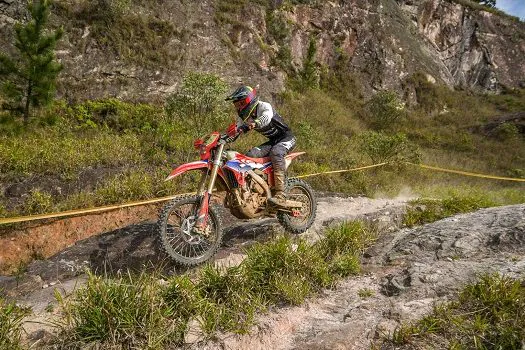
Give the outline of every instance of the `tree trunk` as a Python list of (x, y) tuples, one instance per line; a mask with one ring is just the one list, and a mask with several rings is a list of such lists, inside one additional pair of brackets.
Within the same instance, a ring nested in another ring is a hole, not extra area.
[(29, 121), (29, 112), (30, 98), (32, 91), (32, 85), (30, 81), (28, 84), (26, 95), (26, 98), (24, 112), (24, 124), (26, 124), (27, 125)]

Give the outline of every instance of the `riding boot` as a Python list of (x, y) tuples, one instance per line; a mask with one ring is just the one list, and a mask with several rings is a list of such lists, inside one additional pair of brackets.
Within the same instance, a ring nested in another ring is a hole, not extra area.
[(285, 188), (285, 182), (286, 180), (285, 171), (275, 170), (274, 173), (274, 179), (275, 187), (274, 185), (275, 192), (272, 198), (269, 199), (270, 202), (275, 205), (279, 206), (283, 206), (283, 207), (287, 205), (287, 202), (286, 197), (284, 192)]

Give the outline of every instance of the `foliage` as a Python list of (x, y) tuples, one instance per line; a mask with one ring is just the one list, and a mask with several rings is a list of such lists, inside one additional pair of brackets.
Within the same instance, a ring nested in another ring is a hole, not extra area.
[[(23, 204), (33, 189), (47, 190), (52, 196), (52, 211), (82, 208), (195, 190), (196, 179), (191, 173), (169, 182), (162, 182), (173, 166), (197, 159), (192, 141), (199, 135), (190, 119), (167, 115), (161, 106), (127, 102), (115, 99), (106, 99), (69, 105), (60, 101), (40, 111), (27, 127), (4, 112), (0, 117), (0, 181), (7, 184), (22, 183), (25, 193), (0, 197), (5, 216), (29, 214)], [(429, 116), (422, 109), (408, 110), (409, 117), (387, 133), (367, 133), (365, 122), (356, 116), (363, 115), (362, 99), (352, 91), (351, 76), (342, 61), (339, 72), (324, 71), (321, 89), (308, 90), (303, 93), (289, 90), (277, 97), (275, 106), (292, 128), (298, 140), (298, 149), (306, 152), (289, 170), (291, 175), (352, 168), (374, 161), (386, 159), (393, 162), (416, 161), (421, 156), (425, 163), (483, 173), (514, 177), (523, 177), (525, 150), (523, 137), (515, 137), (515, 128), (502, 127), (500, 137), (489, 137), (469, 131), (471, 126), (490, 122), (492, 116), (505, 112), (517, 112), (525, 105), (525, 93), (521, 90), (512, 90), (498, 96), (479, 96), (462, 91), (438, 90), (448, 107), (448, 112)], [(418, 193), (424, 194), (429, 185), (458, 187), (466, 184), (490, 192), (498, 204), (524, 202), (518, 184), (481, 180), (418, 170), (412, 167), (395, 173), (383, 169), (311, 177), (307, 180), (318, 190), (373, 195), (378, 193), (395, 195), (408, 183)], [(251, 133), (235, 141), (234, 150), (245, 151), (265, 140), (256, 133)], [(211, 119), (201, 123), (202, 130), (222, 130), (227, 123), (223, 120), (215, 121)], [(433, 197), (440, 198), (447, 195), (428, 193)], [(220, 107), (218, 114), (226, 112)]]
[(358, 296), (363, 299), (366, 299), (371, 297), (375, 294), (373, 290), (368, 288), (363, 288), (358, 290)]
[(147, 131), (156, 127), (164, 119), (164, 115), (161, 110), (151, 105), (139, 103), (129, 103), (113, 98), (91, 101), (86, 101), (66, 109), (66, 118), (75, 121), (80, 128), (89, 129), (95, 129), (98, 127), (107, 127), (117, 131)]
[(420, 156), (418, 149), (415, 145), (408, 141), (406, 135), (402, 133), (398, 133), (394, 135), (388, 135), (381, 132), (369, 131), (360, 135), (362, 152), (369, 156), (371, 160), (374, 164), (385, 162), (401, 162), (405, 161), (414, 162), (419, 162)]
[(166, 104), (166, 111), (169, 116), (177, 120), (187, 128), (193, 134), (200, 135), (212, 128), (220, 125), (224, 126), (224, 121), (226, 118), (224, 98), (228, 90), (228, 85), (220, 78), (212, 74), (191, 72), (184, 77), (181, 88), (176, 92), (168, 97)]
[(521, 349), (525, 336), (525, 284), (521, 281), (497, 274), (489, 275), (482, 275), (478, 282), (465, 286), (456, 299), (450, 302), (436, 305), (431, 313), (413, 324), (405, 324), (395, 330), (388, 342), (394, 345), (401, 345), (416, 342), (423, 348), (435, 346), (438, 340), (442, 348), (467, 349)]
[(516, 139), (519, 137), (520, 133), (518, 128), (515, 124), (509, 123), (503, 123), (499, 125), (494, 129), (494, 133), (497, 138), (503, 141), (508, 140)]
[(0, 297), (0, 349), (10, 349), (14, 350), (21, 349), (20, 340), (22, 329), (23, 318), (29, 314), (31, 310), (24, 308), (22, 308), (13, 303), (9, 303)]
[(361, 111), (364, 97), (361, 83), (351, 68), (349, 57), (340, 50), (335, 63), (334, 67), (325, 67), (321, 70), (320, 81), (320, 88), (329, 95), (341, 102), (345, 107), (354, 111)]
[(34, 0), (27, 5), (33, 19), (25, 25), (19, 24), (15, 25), (15, 46), (17, 50), (17, 58), (10, 58), (5, 55), (0, 55), (0, 77), (3, 81), (2, 89), (12, 106), (8, 108), (23, 113), (25, 124), (30, 118), (30, 107), (36, 107), (49, 104), (54, 97), (56, 77), (63, 67), (55, 59), (54, 49), (63, 32), (60, 28), (51, 34), (46, 34), (45, 29), (49, 16), (51, 0)]
[(404, 103), (400, 100), (395, 92), (384, 90), (386, 91), (381, 91), (374, 95), (366, 105), (367, 121), (374, 130), (382, 130), (391, 128), (401, 121), (406, 115)]
[[(70, 16), (79, 23), (74, 26), (79, 27), (89, 26), (92, 37), (101, 48), (129, 62), (156, 69), (160, 66), (169, 67), (178, 62), (181, 56), (173, 53), (169, 46), (174, 37), (182, 41), (186, 40), (186, 30), (178, 31), (170, 21), (162, 19), (157, 15), (152, 14), (148, 11), (132, 11), (132, 0), (97, 0), (95, 1), (86, 1), (74, 7), (74, 10), (69, 8), (65, 10), (63, 16)], [(62, 2), (60, 5), (65, 6)]]
[(161, 290), (154, 275), (148, 275), (144, 273), (135, 277), (128, 273), (115, 280), (103, 278), (90, 273), (86, 285), (77, 290), (71, 299), (63, 299), (60, 294), (56, 295), (64, 311), (64, 317), (59, 325), (63, 332), (67, 332), (65, 339), (69, 346), (94, 343), (98, 342), (102, 344), (118, 344), (124, 348), (137, 348), (160, 349), (170, 344), (180, 344), (185, 325), (177, 319), (168, 317), (177, 311), (164, 300)]
[(312, 35), (309, 40), (309, 44), (306, 55), (303, 61), (303, 66), (302, 70), (298, 73), (297, 77), (292, 78), (289, 84), (292, 89), (302, 92), (309, 89), (318, 89), (320, 85), (320, 74), (317, 65), (316, 61), (317, 45), (315, 36)]
[(496, 6), (496, 0), (472, 0), (474, 1), (481, 4), (491, 8), (495, 8)]
[(461, 196), (457, 195), (453, 195), (448, 198), (442, 199), (419, 199), (412, 201), (403, 218), (403, 222), (406, 226), (411, 227), (440, 220), (446, 217), (452, 216), (461, 213), (471, 212), (481, 208), (491, 207), (496, 205), (496, 202), (490, 199), (486, 195), (479, 195)]
[(54, 129), (44, 129), (29, 132), (18, 136), (6, 138), (0, 137), (0, 165), (3, 177), (15, 177), (24, 174), (29, 175), (38, 173), (43, 174), (58, 174), (66, 178), (73, 176), (89, 166), (93, 167), (101, 165), (110, 166), (115, 166), (139, 163), (142, 158), (140, 154), (141, 146), (138, 136), (134, 134), (119, 135), (107, 132), (79, 135), (71, 131), (65, 132)]
[(272, 64), (277, 66), (287, 72), (291, 74), (294, 70), (292, 63), (291, 50), (288, 42), (291, 36), (291, 29), (289, 24), (286, 19), (284, 11), (273, 9), (268, 9), (265, 16), (267, 32), (270, 38), (274, 40), (278, 47), (278, 52), (272, 59)]
[(50, 194), (45, 191), (42, 191), (38, 189), (35, 189), (30, 192), (23, 205), (24, 213), (31, 214), (38, 214), (49, 213), (53, 207), (53, 198)]
[(413, 88), (415, 90), (417, 103), (419, 108), (423, 109), (427, 113), (434, 112), (440, 110), (444, 107), (445, 99), (441, 96), (440, 91), (436, 85), (430, 82), (425, 74), (421, 72), (417, 72), (409, 77), (404, 84), (405, 85), (405, 89), (409, 88)]

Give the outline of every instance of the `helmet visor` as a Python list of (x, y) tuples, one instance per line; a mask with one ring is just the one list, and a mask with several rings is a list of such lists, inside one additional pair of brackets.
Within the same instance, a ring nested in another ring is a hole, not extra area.
[(246, 107), (249, 103), (248, 99), (246, 98), (244, 99), (243, 99), (233, 102), (235, 107), (238, 110), (236, 111), (241, 111), (246, 108)]

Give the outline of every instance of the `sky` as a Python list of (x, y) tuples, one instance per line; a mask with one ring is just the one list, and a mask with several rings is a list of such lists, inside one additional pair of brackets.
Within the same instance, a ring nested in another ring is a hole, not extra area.
[(496, 7), (511, 15), (518, 17), (519, 17), (523, 20), (525, 20), (525, 0), (496, 0)]

